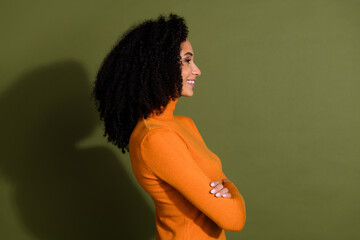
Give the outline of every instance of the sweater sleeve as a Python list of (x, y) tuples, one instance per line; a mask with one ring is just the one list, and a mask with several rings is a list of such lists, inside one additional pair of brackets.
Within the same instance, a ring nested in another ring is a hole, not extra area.
[(210, 185), (211, 179), (204, 173), (193, 159), (184, 141), (174, 132), (168, 129), (153, 129), (145, 136), (141, 144), (141, 152), (143, 160), (148, 169), (161, 179), (175, 188), (189, 201), (197, 208), (215, 222), (217, 225), (225, 230), (234, 231), (239, 231), (243, 228), (245, 221), (245, 206), (243, 198), (240, 194), (236, 194), (231, 198), (218, 198), (209, 192), (212, 188)]
[(224, 187), (228, 188), (229, 192), (229, 194), (230, 192), (233, 198), (238, 196), (239, 194), (241, 198), (242, 197), (237, 188), (226, 176), (223, 171), (222, 173), (222, 179), (228, 179), (228, 181), (223, 183)]

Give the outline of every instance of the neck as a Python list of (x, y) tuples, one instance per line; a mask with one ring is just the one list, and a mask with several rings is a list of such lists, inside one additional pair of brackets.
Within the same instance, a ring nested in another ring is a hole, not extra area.
[(178, 103), (178, 98), (174, 99), (176, 100), (170, 100), (168, 104), (166, 106), (163, 112), (158, 117), (156, 114), (157, 111), (152, 112), (154, 113), (149, 114), (149, 118), (160, 120), (174, 120), (174, 116), (173, 113), (175, 109), (176, 105), (177, 101)]

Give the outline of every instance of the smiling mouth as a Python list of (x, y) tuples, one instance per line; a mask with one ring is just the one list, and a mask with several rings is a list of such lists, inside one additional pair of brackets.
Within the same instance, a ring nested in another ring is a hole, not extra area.
[(195, 81), (193, 80), (187, 80), (187, 83), (192, 86), (193, 89), (194, 87)]

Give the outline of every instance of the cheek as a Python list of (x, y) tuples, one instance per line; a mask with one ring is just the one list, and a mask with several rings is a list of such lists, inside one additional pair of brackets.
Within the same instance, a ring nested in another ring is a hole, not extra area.
[(185, 77), (189, 76), (191, 71), (189, 67), (183, 67), (182, 70), (182, 76)]

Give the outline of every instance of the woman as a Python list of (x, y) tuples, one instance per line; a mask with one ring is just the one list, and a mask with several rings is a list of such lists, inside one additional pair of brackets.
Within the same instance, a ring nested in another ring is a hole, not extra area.
[(195, 83), (201, 72), (194, 62), (194, 53), (191, 45), (187, 38), (188, 32), (184, 19), (171, 13), (167, 20), (163, 15), (154, 20), (148, 20), (127, 31), (105, 59), (98, 73), (93, 94), (97, 101), (98, 110), (105, 125), (105, 136), (108, 135), (108, 140), (120, 148), (124, 154), (125, 149), (129, 152), (134, 173), (139, 183), (152, 197), (156, 210), (156, 239), (225, 239), (224, 230), (241, 231), (245, 221), (245, 207), (243, 199), (234, 184), (230, 182), (222, 171), (220, 159), (207, 148), (193, 121), (189, 117), (173, 115), (176, 104), (181, 96), (192, 97)]

